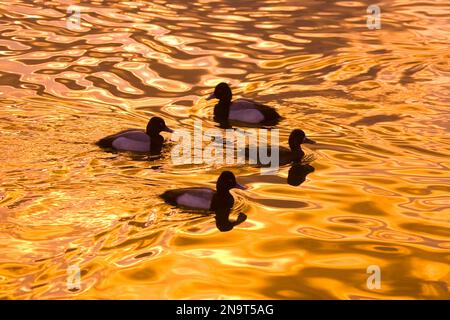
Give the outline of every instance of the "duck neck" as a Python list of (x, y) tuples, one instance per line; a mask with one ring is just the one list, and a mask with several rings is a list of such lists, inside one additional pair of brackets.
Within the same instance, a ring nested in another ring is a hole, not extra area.
[(221, 99), (217, 105), (215, 109), (215, 116), (221, 119), (228, 119), (229, 115), (230, 108), (231, 104), (231, 99)]
[(234, 199), (232, 195), (231, 194), (229, 189), (218, 189), (216, 193), (214, 198), (216, 199), (215, 203), (216, 211), (219, 210), (229, 210), (233, 207), (234, 203)]
[(155, 131), (150, 130), (145, 133), (150, 137), (150, 139), (160, 138), (159, 137), (161, 136), (159, 132), (155, 132)]
[(300, 163), (304, 156), (304, 153), (301, 147), (301, 145), (299, 145), (299, 146), (295, 148), (291, 148), (292, 162), (295, 163)]
[(230, 190), (226, 188), (222, 188), (217, 186), (217, 194), (222, 196), (226, 196), (231, 195)]
[(151, 132), (146, 132), (150, 139), (149, 144), (150, 142), (150, 154), (153, 155), (159, 155), (162, 149), (162, 147), (164, 139), (159, 133), (160, 132), (149, 131)]

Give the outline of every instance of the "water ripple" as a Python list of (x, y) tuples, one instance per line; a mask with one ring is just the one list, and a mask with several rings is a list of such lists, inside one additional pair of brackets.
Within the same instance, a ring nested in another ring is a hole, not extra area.
[[(304, 299), (449, 298), (449, 273), (450, 227), (448, 75), (449, 7), (444, 1), (381, 1), (382, 29), (369, 31), (366, 26), (366, 3), (358, 1), (299, 1), (287, 0), (238, 3), (234, 1), (94, 1), (81, 3), (81, 28), (67, 29), (67, 1), (0, 1), (0, 123), (2, 150), (0, 157), (0, 299), (84, 298), (163, 299), (213, 299), (236, 298), (261, 299)], [(216, 128), (211, 119), (213, 104), (204, 99), (221, 80), (231, 83), (235, 97), (244, 96), (274, 106), (284, 118), (279, 126), (282, 145), (293, 128), (301, 128), (318, 143), (304, 148), (314, 156), (313, 169), (299, 186), (288, 185), (289, 167), (282, 167), (276, 176), (260, 176), (257, 168), (246, 166), (230, 167), (250, 189), (235, 193), (236, 206), (231, 218), (244, 211), (249, 218), (231, 232), (221, 233), (216, 229), (214, 217), (175, 210), (157, 198), (166, 189), (198, 185), (213, 187), (222, 167), (211, 164), (172, 166), (168, 149), (158, 161), (126, 154), (105, 154), (92, 143), (100, 137), (130, 127), (145, 127), (149, 116), (161, 115), (171, 127), (192, 129), (194, 119), (202, 119), (204, 128)], [(368, 290), (366, 267), (373, 264), (381, 266), (383, 283), (381, 290)], [(81, 289), (69, 290), (67, 286), (67, 267), (78, 266), (81, 271)]]

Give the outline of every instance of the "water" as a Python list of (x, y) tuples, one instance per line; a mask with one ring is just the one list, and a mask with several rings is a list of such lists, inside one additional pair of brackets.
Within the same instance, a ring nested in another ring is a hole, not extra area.
[[(279, 299), (449, 298), (450, 271), (449, 76), (450, 10), (447, 1), (383, 1), (378, 4), (382, 10), (381, 30), (369, 30), (366, 25), (366, 9), (371, 2), (345, 1), (177, 1), (127, 2), (103, 1), (81, 2), (81, 30), (67, 30), (66, 11), (71, 1), (0, 1), (0, 178), (0, 299), (106, 298), (185, 299), (219, 298)], [(150, 116), (162, 116), (170, 127), (191, 129), (195, 120), (201, 119), (205, 129), (217, 126), (211, 119), (213, 102), (204, 101), (218, 81), (230, 82), (236, 95), (257, 100), (275, 107), (285, 119), (278, 125), (283, 146), (292, 128), (301, 128), (319, 144), (305, 147), (306, 153), (314, 156), (312, 171), (300, 186), (287, 185), (288, 167), (283, 167), (276, 176), (260, 176), (258, 167), (232, 166), (238, 180), (250, 187), (247, 191), (234, 191), (236, 202), (235, 219), (240, 211), (247, 214), (249, 219), (229, 232), (218, 232), (212, 217), (192, 215), (164, 204), (157, 196), (167, 189), (191, 186), (213, 186), (222, 166), (212, 164), (173, 166), (167, 153), (159, 160), (151, 162), (122, 153), (105, 153), (93, 144), (97, 139), (127, 127), (145, 127)], [(381, 289), (369, 289), (366, 284), (369, 265), (379, 265), (381, 272)], [(68, 285), (68, 270), (80, 270), (80, 288)]]

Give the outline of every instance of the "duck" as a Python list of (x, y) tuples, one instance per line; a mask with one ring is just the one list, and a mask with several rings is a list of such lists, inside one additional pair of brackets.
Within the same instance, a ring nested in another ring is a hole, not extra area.
[(152, 117), (148, 123), (145, 131), (138, 129), (128, 129), (106, 137), (99, 140), (96, 144), (102, 148), (113, 149), (119, 151), (145, 152), (149, 152), (152, 154), (160, 154), (165, 139), (160, 134), (160, 132), (168, 132), (172, 134), (173, 130), (167, 127), (164, 120), (159, 117)]
[[(289, 148), (284, 147), (280, 146), (278, 150), (279, 152), (279, 165), (296, 164), (302, 163), (306, 160), (304, 152), (301, 147), (302, 144), (313, 144), (317, 143), (314, 140), (307, 138), (305, 132), (300, 129), (294, 129), (291, 133), (288, 140)], [(256, 159), (252, 158), (253, 155), (250, 153), (250, 149), (247, 147), (245, 150), (245, 155), (246, 159), (252, 159), (256, 165), (261, 165), (260, 157), (259, 156), (259, 152), (256, 153)], [(271, 152), (272, 148), (268, 147), (268, 156), (271, 156)]]
[(305, 159), (305, 154), (301, 147), (302, 144), (316, 144), (315, 141), (307, 137), (304, 131), (300, 129), (294, 129), (291, 133), (288, 140), (289, 148), (281, 147), (279, 148), (280, 160), (280, 165), (290, 164), (288, 163), (296, 164), (300, 163)]
[(235, 188), (245, 190), (246, 187), (238, 183), (234, 174), (230, 171), (223, 171), (218, 178), (216, 184), (216, 191), (210, 188), (200, 187), (196, 187), (176, 189), (167, 191), (162, 194), (161, 197), (165, 202), (174, 206), (188, 209), (213, 211), (220, 205), (224, 206), (228, 208), (232, 208), (234, 204), (234, 199), (230, 192), (231, 189)]
[(244, 124), (257, 125), (276, 125), (282, 117), (273, 108), (247, 99), (238, 99), (232, 102), (232, 92), (230, 87), (227, 83), (223, 82), (216, 85), (214, 92), (205, 100), (218, 99), (219, 101), (214, 108), (214, 121), (221, 123), (228, 123), (228, 121), (236, 121)]
[(248, 217), (243, 213), (239, 213), (238, 218), (234, 221), (229, 221), (229, 216), (234, 205), (234, 198), (230, 193), (230, 189), (237, 188), (245, 191), (246, 187), (238, 183), (234, 174), (230, 171), (223, 171), (218, 178), (216, 184), (216, 190), (209, 188), (198, 187), (177, 189), (164, 192), (160, 197), (167, 203), (176, 207), (200, 211), (214, 211), (215, 213), (216, 227), (223, 232), (232, 230), (237, 225), (245, 221)]

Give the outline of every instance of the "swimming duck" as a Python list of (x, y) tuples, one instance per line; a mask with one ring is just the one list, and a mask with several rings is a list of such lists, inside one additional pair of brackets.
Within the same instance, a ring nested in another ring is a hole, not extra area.
[(213, 93), (206, 99), (209, 100), (215, 98), (219, 100), (218, 104), (214, 108), (214, 120), (220, 123), (226, 123), (230, 120), (249, 124), (270, 125), (276, 125), (280, 119), (280, 115), (271, 107), (249, 100), (243, 99), (238, 99), (232, 102), (232, 91), (228, 84), (222, 82), (217, 85)]
[(216, 192), (212, 189), (202, 187), (184, 188), (167, 191), (160, 196), (167, 202), (172, 205), (189, 209), (193, 209), (213, 211), (218, 207), (221, 206), (228, 208), (232, 208), (234, 204), (234, 199), (229, 191), (233, 188), (244, 189), (246, 188), (238, 183), (233, 173), (229, 171), (223, 171), (218, 178), (216, 185)]
[(161, 198), (165, 200), (165, 202), (175, 206), (189, 209), (214, 211), (215, 215), (216, 225), (219, 230), (223, 232), (232, 230), (233, 227), (245, 221), (247, 217), (244, 213), (239, 213), (238, 218), (234, 221), (229, 220), (231, 209), (234, 205), (234, 199), (229, 191), (233, 188), (245, 189), (246, 188), (238, 183), (233, 173), (229, 171), (223, 171), (219, 177), (216, 184), (216, 191), (209, 188), (185, 188), (167, 191), (161, 195)]
[[(289, 137), (288, 143), (290, 148), (279, 147), (279, 165), (286, 165), (291, 163), (295, 164), (300, 163), (305, 160), (304, 158), (305, 154), (300, 145), (306, 143), (311, 144), (315, 144), (316, 142), (306, 137), (304, 131), (299, 129), (294, 129), (291, 133)], [(252, 158), (249, 148), (245, 148), (245, 153), (246, 159)], [(261, 163), (259, 155), (259, 152), (257, 152), (256, 157), (256, 164), (260, 165)], [(271, 156), (271, 152), (272, 148), (268, 147), (268, 155)]]
[(103, 138), (97, 142), (97, 145), (103, 148), (110, 148), (121, 151), (148, 152), (152, 154), (160, 154), (164, 140), (164, 139), (159, 133), (163, 131), (172, 133), (174, 131), (168, 128), (162, 118), (158, 117), (152, 117), (147, 124), (146, 131), (135, 129), (129, 129)]
[(280, 165), (292, 163), (301, 163), (304, 158), (305, 154), (300, 145), (305, 143), (310, 144), (315, 144), (316, 142), (306, 137), (304, 131), (300, 129), (294, 129), (291, 133), (288, 140), (289, 149), (282, 147), (279, 148), (280, 160)]

